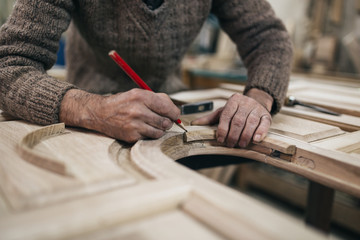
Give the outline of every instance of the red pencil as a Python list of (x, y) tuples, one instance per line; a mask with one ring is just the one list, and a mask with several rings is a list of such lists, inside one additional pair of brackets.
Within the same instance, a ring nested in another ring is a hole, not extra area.
[[(141, 79), (139, 75), (137, 75), (135, 71), (125, 62), (115, 50), (113, 50), (109, 52), (109, 56), (117, 63), (132, 80), (141, 88), (147, 90), (152, 91), (152, 89)], [(182, 124), (181, 120), (179, 119), (178, 118), (175, 122), (177, 125), (185, 131), (187, 132), (187, 131)]]

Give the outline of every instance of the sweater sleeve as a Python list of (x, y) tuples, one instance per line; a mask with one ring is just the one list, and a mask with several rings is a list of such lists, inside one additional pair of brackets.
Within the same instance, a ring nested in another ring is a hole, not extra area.
[(245, 89), (245, 93), (252, 88), (258, 88), (270, 94), (273, 98), (274, 102), (271, 113), (277, 113), (280, 109), (285, 98), (288, 85), (291, 68), (292, 52), (292, 45), (288, 34), (284, 26), (280, 20), (276, 18), (274, 13), (268, 2), (264, 0), (230, 0), (226, 1), (218, 0), (214, 0), (212, 11), (219, 19), (221, 26), (230, 37), (234, 41), (248, 71), (248, 81)]
[(20, 118), (39, 124), (51, 124), (59, 121), (59, 114), (61, 101), (67, 90), (75, 87), (71, 84), (58, 80), (47, 75), (46, 72), (55, 62), (61, 34), (66, 30), (71, 20), (71, 13), (74, 7), (71, 0), (18, 0), (15, 5), (12, 13), (5, 24), (0, 29), (0, 109)]

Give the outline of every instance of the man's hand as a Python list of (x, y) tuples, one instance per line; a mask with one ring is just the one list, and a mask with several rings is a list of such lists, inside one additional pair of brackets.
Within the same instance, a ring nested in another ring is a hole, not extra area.
[(224, 143), (229, 147), (239, 146), (244, 149), (251, 141), (258, 142), (262, 141), (265, 137), (271, 125), (271, 118), (270, 111), (273, 103), (273, 99), (270, 95), (263, 91), (255, 88), (249, 90), (246, 96), (236, 93), (230, 97), (225, 106), (206, 116), (200, 118), (193, 121), (192, 124), (197, 125), (206, 125), (218, 123), (217, 136), (217, 142)]
[(131, 143), (144, 138), (159, 138), (164, 135), (166, 129), (170, 129), (174, 120), (178, 119), (180, 115), (180, 111), (173, 103), (167, 95), (162, 93), (155, 93), (150, 91), (139, 89), (133, 89), (127, 92), (119, 93), (115, 95), (105, 96), (91, 94), (81, 90), (72, 89), (66, 93), (61, 104), (59, 120), (70, 126), (76, 126), (94, 130), (104, 133), (109, 136)]

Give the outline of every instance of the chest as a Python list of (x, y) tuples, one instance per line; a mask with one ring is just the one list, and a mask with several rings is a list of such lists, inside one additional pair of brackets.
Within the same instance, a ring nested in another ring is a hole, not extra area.
[[(179, 1), (175, 0), (134, 0), (130, 1), (122, 0), (110, 0), (106, 1), (92, 0), (78, 0), (76, 9), (73, 16), (74, 22), (83, 36), (91, 44), (105, 45), (111, 48), (118, 48), (124, 45), (136, 44), (138, 49), (143, 44), (148, 46), (155, 45), (161, 42), (162, 48), (177, 48), (192, 41), (196, 36), (204, 22), (210, 11), (211, 5), (211, 0), (194, 1), (190, 0)], [(148, 6), (154, 4), (155, 8)]]

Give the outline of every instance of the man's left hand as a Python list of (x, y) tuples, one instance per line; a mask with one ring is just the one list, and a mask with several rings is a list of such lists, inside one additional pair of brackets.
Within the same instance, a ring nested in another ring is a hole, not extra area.
[(244, 95), (237, 93), (233, 94), (228, 100), (225, 106), (216, 110), (215, 112), (195, 120), (191, 123), (194, 125), (209, 125), (219, 123), (218, 126), (216, 138), (219, 143), (225, 143), (229, 147), (239, 147), (244, 148), (252, 141), (257, 142), (261, 142), (266, 136), (271, 124), (271, 117), (270, 112), (273, 102), (273, 98), (267, 93), (259, 89), (252, 88)]

